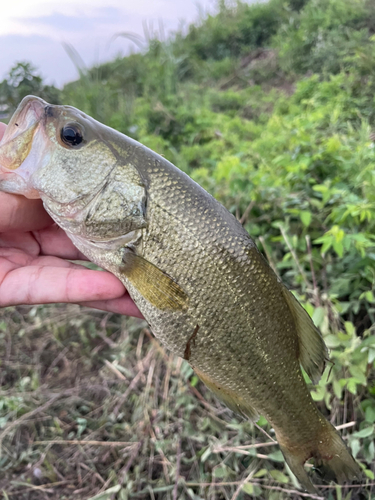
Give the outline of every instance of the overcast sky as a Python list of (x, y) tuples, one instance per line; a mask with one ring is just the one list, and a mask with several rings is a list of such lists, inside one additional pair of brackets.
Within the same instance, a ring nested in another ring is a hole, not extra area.
[(144, 23), (158, 31), (160, 19), (167, 33), (178, 28), (181, 22), (189, 23), (198, 19), (200, 12), (214, 12), (216, 0), (64, 0), (10, 0), (2, 3), (0, 15), (0, 80), (3, 79), (15, 62), (28, 61), (38, 68), (47, 83), (61, 86), (65, 83), (77, 78), (77, 71), (62, 46), (62, 42), (71, 43), (78, 52), (87, 66), (110, 59), (119, 54), (127, 54), (135, 45), (123, 38), (111, 39), (118, 32), (132, 32), (144, 36)]

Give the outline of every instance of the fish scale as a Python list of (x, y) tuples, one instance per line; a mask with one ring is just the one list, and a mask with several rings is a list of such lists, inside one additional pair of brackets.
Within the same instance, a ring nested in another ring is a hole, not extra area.
[[(199, 246), (205, 250), (205, 255), (198, 247), (196, 252), (187, 253), (176, 245), (171, 249), (170, 258), (161, 257), (160, 248), (153, 246), (152, 241), (144, 240), (143, 255), (152, 262), (164, 269), (187, 291), (190, 299), (194, 296), (200, 305), (198, 312), (195, 301), (186, 312), (190, 320), (182, 331), (180, 324), (178, 337), (172, 320), (167, 323), (172, 331), (168, 331), (163, 321), (160, 332), (157, 325), (153, 326), (152, 316), (159, 311), (152, 311), (146, 315), (154, 333), (161, 341), (167, 343), (165, 337), (172, 337), (174, 342), (169, 348), (183, 357), (182, 347), (190, 336), (196, 323), (200, 326), (191, 354), (190, 363), (204, 373), (208, 373), (219, 383), (256, 401), (258, 412), (271, 415), (267, 404), (268, 398), (280, 400), (282, 415), (292, 405), (285, 396), (290, 392), (290, 380), (287, 376), (283, 389), (278, 382), (273, 387), (275, 394), (269, 393), (265, 402), (261, 400), (264, 393), (264, 381), (270, 382), (270, 374), (279, 370), (284, 363), (291, 364), (289, 354), (298, 347), (292, 318), (281, 297), (276, 297), (272, 290), (275, 286), (276, 277), (268, 272), (269, 268), (262, 262), (265, 272), (252, 261), (246, 251), (252, 249), (256, 260), (263, 261), (252, 241), (234, 218), (229, 222), (219, 220), (214, 206), (211, 211), (215, 214), (217, 228), (224, 228), (213, 242), (209, 215), (204, 218), (203, 224), (208, 230), (199, 232)], [(173, 242), (186, 239), (185, 231), (191, 237), (195, 235), (197, 225), (201, 228), (202, 221), (193, 210), (186, 212), (193, 198), (183, 196), (183, 189), (178, 189), (168, 196), (168, 184), (160, 167), (157, 175), (152, 181), (152, 188), (160, 192), (159, 183), (165, 195), (162, 200), (163, 209), (158, 211), (157, 207), (150, 206), (151, 217), (149, 221), (148, 233), (157, 235), (159, 241), (170, 238), (171, 226), (181, 227), (180, 238), (175, 238)], [(277, 324), (284, 333), (285, 357), (281, 357), (279, 352), (270, 348), (273, 341), (273, 332), (269, 325)], [(209, 288), (215, 290), (217, 300), (213, 305), (211, 295), (207, 296), (207, 287), (205, 278), (212, 267), (219, 270)], [(221, 337), (231, 346), (231, 363), (223, 366)], [(237, 304), (222, 314), (226, 304), (232, 303), (235, 296)], [(195, 279), (192, 284), (190, 267), (193, 262)], [(185, 215), (182, 225), (178, 219), (181, 212)], [(304, 394), (308, 394), (301, 377), (301, 384)], [(259, 321), (264, 314), (264, 325), (260, 328)], [(266, 300), (267, 309), (258, 306)], [(204, 316), (208, 318), (208, 330), (205, 325)], [(217, 253), (210, 249), (216, 243)], [(187, 262), (189, 266), (181, 266), (181, 262)], [(253, 341), (262, 343), (258, 348)], [(274, 416), (271, 423), (278, 424)], [(153, 227), (153, 218), (156, 222), (157, 227)], [(263, 353), (269, 348), (270, 355)], [(294, 363), (299, 372), (299, 363)], [(200, 207), (197, 194), (195, 200)], [(217, 201), (209, 200), (216, 206)], [(150, 178), (155, 173), (151, 169)], [(237, 256), (242, 258), (238, 264)], [(281, 388), (282, 397), (278, 397)], [(291, 429), (295, 425), (291, 420)], [(250, 363), (248, 353), (252, 356)]]
[[(262, 413), (272, 425), (286, 461), (305, 489), (311, 492), (315, 490), (303, 466), (305, 461), (312, 457), (323, 472), (341, 482), (361, 477), (360, 470), (338, 433), (319, 411), (312, 399), (301, 370), (301, 364), (314, 382), (321, 376), (327, 357), (327, 350), (320, 334), (303, 308), (277, 277), (240, 223), (218, 202), (185, 174), (163, 158), (137, 142), (107, 127), (69, 106), (50, 106), (42, 100), (31, 96), (24, 99), (12, 118), (0, 146), (0, 189), (31, 197), (40, 196), (49, 214), (66, 232), (76, 246), (92, 261), (116, 275), (124, 284), (157, 338), (174, 353), (186, 359), (206, 385), (233, 411), (253, 420)], [(76, 133), (79, 140), (68, 142)], [(68, 138), (64, 136), (65, 127), (69, 130)]]

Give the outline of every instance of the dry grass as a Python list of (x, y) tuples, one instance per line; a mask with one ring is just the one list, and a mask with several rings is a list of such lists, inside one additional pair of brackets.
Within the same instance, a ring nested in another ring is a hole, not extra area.
[[(277, 446), (272, 440), (272, 431), (265, 424), (263, 429), (239, 420), (220, 405), (197, 379), (188, 364), (166, 352), (152, 336), (144, 322), (84, 309), (69, 305), (29, 308), (9, 308), (0, 312), (0, 439), (1, 445), (0, 468), (0, 492), (6, 500), (66, 499), (87, 500), (94, 497), (99, 500), (148, 499), (236, 500), (250, 498), (284, 499), (321, 498), (371, 498), (372, 486), (356, 488), (326, 486), (320, 490), (322, 496), (312, 496), (298, 492), (298, 487), (286, 469)], [(271, 440), (263, 432), (270, 432)]]

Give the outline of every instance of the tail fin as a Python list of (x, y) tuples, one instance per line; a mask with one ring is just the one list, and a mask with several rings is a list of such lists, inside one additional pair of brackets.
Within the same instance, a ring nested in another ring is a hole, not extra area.
[[(350, 481), (355, 479), (359, 480), (363, 477), (361, 470), (337, 431), (328, 421), (323, 427), (320, 435), (313, 444), (309, 443), (307, 447), (302, 444), (299, 448), (295, 446), (291, 447), (285, 446), (284, 442), (280, 447), (286, 461), (290, 468), (305, 490), (311, 493), (317, 492), (304, 468), (304, 462), (310, 458), (315, 458), (315, 465), (323, 479), (330, 481), (335, 480), (339, 483)], [(284, 441), (278, 438), (279, 443)]]

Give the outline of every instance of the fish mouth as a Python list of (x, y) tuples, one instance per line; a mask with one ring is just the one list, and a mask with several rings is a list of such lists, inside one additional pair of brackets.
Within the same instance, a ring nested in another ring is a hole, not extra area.
[(27, 96), (21, 102), (11, 119), (0, 143), (0, 190), (12, 193), (22, 194), (30, 198), (40, 198), (39, 194), (29, 185), (29, 179), (33, 169), (28, 164), (27, 168), (22, 168), (22, 164), (35, 163), (34, 157), (31, 161), (24, 161), (29, 157), (33, 144), (35, 135), (47, 113), (49, 106), (44, 100), (34, 96)]
[(44, 114), (47, 103), (41, 99), (33, 96), (29, 96), (23, 99), (10, 121), (0, 144), (0, 171), (4, 172), (9, 171), (13, 171), (19, 168), (30, 152), (35, 133)]

